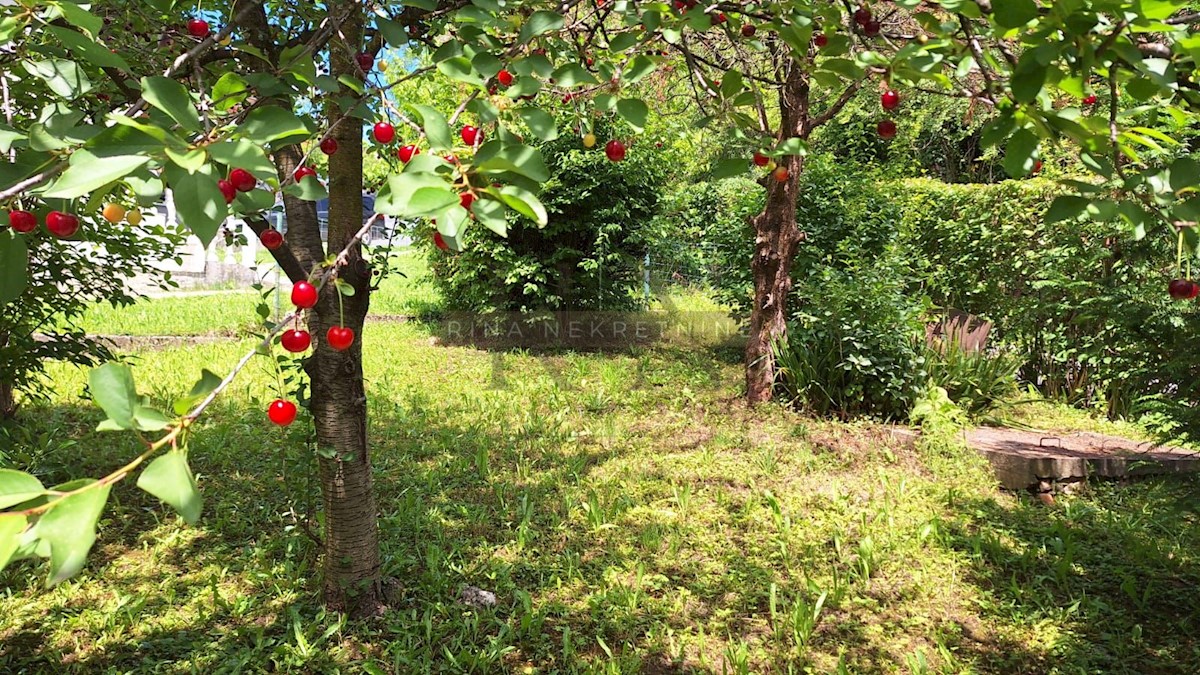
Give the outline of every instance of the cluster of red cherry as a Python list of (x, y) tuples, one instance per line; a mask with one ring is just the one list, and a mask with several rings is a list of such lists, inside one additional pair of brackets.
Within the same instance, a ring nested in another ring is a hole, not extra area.
[[(79, 230), (79, 222), (76, 216), (59, 211), (52, 211), (45, 217), (45, 225), (47, 230), (56, 237), (65, 238), (73, 236)], [(38, 225), (38, 218), (33, 212), (16, 209), (8, 212), (10, 227), (15, 231), (21, 233), (28, 233), (34, 231)]]
[[(280, 342), (284, 349), (292, 353), (302, 353), (308, 350), (313, 342), (309, 332), (299, 328), (298, 325), (280, 334)], [(306, 281), (299, 281), (293, 285), (291, 293), (291, 302), (299, 310), (310, 309), (316, 305), (318, 298), (318, 292), (315, 286)], [(268, 417), (274, 423), (280, 426), (290, 425), (296, 417), (297, 409), (293, 402), (282, 399), (275, 399), (268, 408)], [(326, 333), (327, 344), (336, 351), (345, 351), (354, 343), (355, 331), (347, 326), (331, 326)]]

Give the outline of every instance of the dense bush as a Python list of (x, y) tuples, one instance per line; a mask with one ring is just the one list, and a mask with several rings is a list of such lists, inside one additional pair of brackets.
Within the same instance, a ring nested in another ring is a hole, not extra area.
[[(115, 306), (128, 306), (142, 296), (128, 281), (140, 274), (143, 284), (164, 286), (174, 283), (154, 266), (157, 261), (171, 258), (182, 239), (176, 232), (144, 221), (138, 226), (125, 225), (115, 226), (90, 216), (83, 219), (78, 243), (61, 241), (40, 229), (23, 237), (29, 248), (29, 283), (21, 295), (0, 312), (0, 418), (13, 412), (11, 395), (14, 390), (35, 398), (42, 394), (45, 384), (41, 376), (49, 360), (60, 360), (79, 365), (91, 365), (114, 357), (105, 344), (86, 334), (77, 323), (89, 306), (97, 302), (107, 302)], [(5, 216), (2, 227), (8, 227)]]
[(950, 186), (933, 181), (912, 181), (883, 187), (903, 213), (903, 246), (910, 251), (917, 267), (912, 289), (930, 296), (935, 303), (978, 314), (995, 322), (993, 342), (1013, 348), (1022, 361), (1021, 378), (1038, 386), (1045, 394), (1082, 404), (1099, 406), (1110, 416), (1130, 415), (1141, 397), (1157, 394), (1195, 401), (1193, 359), (1179, 357), (1187, 353), (1186, 340), (1200, 323), (1194, 303), (1172, 303), (1165, 293), (1166, 282), (1174, 275), (1174, 247), (1160, 235), (1136, 241), (1117, 224), (1106, 222), (1045, 222), (1043, 215), (1056, 191), (1052, 183), (1036, 181), (1008, 181), (994, 186)]
[[(619, 310), (635, 308), (642, 303), (642, 262), (646, 247), (644, 230), (656, 212), (667, 162), (652, 139), (640, 139), (620, 164), (607, 161), (601, 143), (590, 149), (582, 147), (578, 134), (564, 128), (559, 139), (541, 146), (542, 155), (553, 176), (540, 195), (550, 217), (547, 226), (541, 229), (527, 220), (511, 217), (507, 238), (480, 227), (467, 228), (461, 253), (447, 254), (433, 247), (423, 229), (417, 239), (427, 244), (435, 280), (450, 309), (476, 311), (501, 310)], [(610, 135), (600, 127), (595, 134), (602, 139)]]
[(748, 177), (708, 182), (683, 183), (661, 201), (658, 215), (651, 222), (645, 234), (651, 258), (652, 282), (657, 285), (677, 283), (698, 284), (712, 287), (720, 300), (732, 307), (742, 308), (749, 298), (752, 287), (749, 265), (753, 239), (748, 219), (763, 209), (764, 189)]

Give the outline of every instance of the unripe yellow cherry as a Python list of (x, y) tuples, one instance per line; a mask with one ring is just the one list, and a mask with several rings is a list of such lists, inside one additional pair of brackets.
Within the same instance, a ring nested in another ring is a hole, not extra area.
[(126, 222), (134, 226), (138, 225), (142, 219), (142, 213), (136, 208), (128, 211), (124, 214)]
[(582, 141), (584, 146), (588, 148), (594, 147), (596, 143), (596, 139), (595, 135), (591, 133), (586, 133), (583, 137)]
[(388, 62), (385, 60), (379, 60), (376, 65), (378, 69), (382, 72), (388, 70)]
[(126, 210), (121, 205), (114, 203), (107, 203), (102, 210), (102, 215), (106, 221), (115, 224), (120, 222), (126, 215)]

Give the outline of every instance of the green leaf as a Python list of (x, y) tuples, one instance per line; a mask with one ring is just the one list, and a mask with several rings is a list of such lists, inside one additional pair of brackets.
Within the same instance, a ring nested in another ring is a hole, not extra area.
[(135, 424), (134, 419), (135, 410), (140, 404), (134, 385), (132, 369), (127, 365), (119, 363), (107, 363), (89, 371), (89, 390), (95, 402), (120, 429), (133, 429)]
[(25, 516), (17, 514), (0, 514), (0, 570), (2, 570), (12, 558), (13, 554), (21, 543), (23, 533), (27, 524), (27, 520)]
[(448, 245), (454, 247), (458, 246), (458, 238), (463, 226), (469, 218), (469, 213), (457, 203), (448, 209), (438, 214), (436, 218), (436, 224), (438, 231), (442, 234)]
[[(39, 519), (34, 529), (37, 538), (49, 545), (50, 559), (50, 572), (47, 584), (54, 585), (74, 575), (83, 567), (87, 555), (95, 541), (95, 528), (110, 491), (111, 485), (103, 485), (63, 498)], [(81, 480), (57, 487), (64, 492), (95, 483), (91, 480)]]
[(537, 138), (544, 141), (553, 141), (559, 136), (555, 119), (548, 113), (538, 108), (521, 108), (518, 112), (519, 116)]
[(461, 56), (457, 56), (445, 60), (438, 63), (437, 68), (443, 74), (452, 79), (477, 86), (483, 86), (483, 80), (475, 73), (470, 61), (465, 57)]
[(622, 76), (626, 83), (633, 84), (651, 73), (657, 68), (657, 64), (651, 59), (644, 55), (639, 55), (632, 60), (622, 74)]
[(1009, 175), (1015, 178), (1023, 177), (1031, 171), (1034, 165), (1036, 152), (1038, 147), (1038, 139), (1029, 129), (1021, 129), (1011, 136), (1006, 145), (1003, 163), (1004, 168)]
[(200, 402), (210, 394), (221, 383), (221, 377), (207, 369), (203, 369), (200, 379), (195, 383), (187, 396), (177, 399), (173, 405), (175, 413), (182, 416), (188, 413), (192, 407)]
[(588, 84), (595, 84), (598, 82), (595, 77), (580, 64), (572, 62), (564, 64), (555, 70), (552, 76), (558, 86), (568, 88)]
[(480, 148), (476, 156), (477, 166), (481, 171), (509, 171), (540, 183), (549, 180), (550, 174), (539, 152), (534, 148), (520, 144), (504, 144), (499, 141), (490, 141)]
[(1180, 157), (1173, 162), (1170, 167), (1170, 187), (1177, 193), (1186, 190), (1195, 191), (1200, 189), (1200, 162), (1190, 157)]
[(325, 186), (315, 176), (305, 176), (300, 182), (291, 184), (284, 188), (284, 193), (306, 201), (317, 201), (328, 198), (329, 194)]
[(143, 96), (148, 103), (165, 113), (185, 129), (191, 131), (198, 131), (202, 128), (199, 115), (191, 100), (188, 90), (180, 83), (169, 78), (158, 76), (144, 77), (141, 81)]
[(61, 2), (56, 5), (66, 20), (82, 30), (94, 39), (103, 28), (103, 20), (85, 9), (75, 2)]
[(451, 190), (446, 180), (434, 174), (414, 171), (406, 171), (389, 176), (387, 186), (377, 197), (375, 209), (378, 213), (399, 217), (414, 218), (435, 215), (450, 205), (459, 203), (459, 196)]
[(335, 289), (339, 292), (339, 294), (346, 297), (350, 297), (354, 296), (356, 292), (353, 286), (341, 278), (337, 276), (334, 280)]
[(264, 181), (273, 178), (277, 178), (277, 171), (275, 166), (266, 155), (262, 146), (243, 139), (222, 141), (206, 146), (212, 159), (230, 168), (241, 168), (247, 170), (257, 178)]
[(994, 18), (997, 24), (1004, 28), (1017, 28), (1023, 26), (1038, 16), (1038, 8), (1033, 0), (993, 0), (992, 5)]
[[(25, 290), (27, 283), (28, 252), (26, 243), (22, 234), (7, 228), (0, 232), (0, 308), (16, 300)], [(7, 221), (7, 212), (4, 217)]]
[(200, 170), (207, 164), (208, 158), (208, 153), (202, 148), (197, 148), (183, 152), (178, 151), (168, 147), (165, 152), (168, 158), (176, 165), (188, 172), (193, 173)]
[(1090, 203), (1090, 199), (1074, 195), (1063, 195), (1055, 198), (1045, 216), (1046, 225), (1065, 220), (1072, 220), (1076, 218), (1086, 210)]
[(1040, 93), (1046, 80), (1047, 70), (1046, 66), (1037, 61), (1033, 50), (1023, 53), (1012, 76), (1011, 83), (1012, 92), (1015, 100), (1021, 103), (1032, 103)]
[(431, 106), (425, 105), (414, 106), (422, 120), (422, 126), (433, 150), (438, 151), (448, 150), (453, 147), (453, 140), (452, 133), (444, 116), (441, 112)]
[(560, 30), (565, 25), (564, 17), (556, 12), (540, 10), (530, 15), (521, 28), (519, 42), (527, 43), (533, 38), (550, 31)]
[(719, 161), (712, 171), (714, 180), (736, 176), (746, 173), (748, 165), (745, 159), (737, 158), (739, 159), (728, 159)]
[(188, 524), (194, 525), (198, 522), (202, 508), (202, 499), (197, 489), (194, 476), (188, 465), (185, 452), (174, 450), (157, 458), (148, 465), (138, 478), (137, 486), (174, 508)]
[(138, 430), (147, 432), (160, 431), (170, 426), (171, 420), (160, 411), (143, 405), (139, 405), (135, 408), (134, 415), (134, 422)]
[(408, 36), (403, 24), (383, 17), (375, 16), (375, 23), (384, 39), (390, 46), (397, 48), (404, 47), (408, 41)]
[(20, 471), (8, 469), (0, 469), (0, 510), (28, 501), (44, 494), (45, 490), (44, 486), (36, 477)]
[(627, 98), (619, 100), (616, 105), (617, 111), (620, 116), (626, 120), (635, 131), (640, 132), (644, 129), (649, 112), (648, 106), (640, 99)]
[(82, 61), (101, 67), (115, 68), (125, 72), (131, 72), (130, 66), (122, 57), (76, 31), (52, 25), (43, 27), (52, 34), (56, 39), (73, 52)]
[(488, 228), (503, 237), (507, 237), (507, 225), (506, 210), (503, 203), (495, 199), (478, 199), (472, 205), (472, 210), (478, 221)]
[(225, 112), (245, 100), (250, 91), (248, 84), (239, 74), (231, 71), (224, 74), (214, 83), (211, 94), (214, 109), (221, 112)]
[(536, 195), (517, 186), (509, 185), (502, 188), (499, 192), (500, 199), (509, 207), (528, 218), (535, 221), (540, 226), (545, 226), (548, 220), (548, 216), (545, 208)]
[(169, 166), (166, 172), (180, 221), (198, 237), (205, 248), (210, 244), (221, 224), (228, 216), (229, 210), (217, 183), (217, 179), (209, 173), (200, 171), (190, 174)]
[(90, 91), (92, 87), (91, 82), (75, 62), (58, 59), (51, 59), (40, 61), (22, 61), (22, 65), (29, 74), (45, 81), (50, 90), (60, 97), (70, 99), (75, 98)]
[(300, 118), (292, 112), (281, 107), (272, 105), (258, 108), (252, 111), (238, 129), (246, 140), (264, 145), (277, 141), (283, 144), (300, 141), (307, 138), (312, 134)]
[(108, 156), (101, 158), (86, 150), (80, 149), (71, 154), (69, 167), (44, 193), (44, 197), (70, 199), (80, 197), (113, 181), (119, 180), (148, 162), (150, 158), (145, 156), (129, 155)]

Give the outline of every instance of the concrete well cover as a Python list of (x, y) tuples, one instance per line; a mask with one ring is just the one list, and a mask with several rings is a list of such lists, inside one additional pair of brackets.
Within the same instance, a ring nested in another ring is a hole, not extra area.
[(1070, 432), (1030, 431), (990, 427), (981, 427), (963, 432), (967, 445), (981, 452), (991, 463), (1002, 485), (1011, 489), (1020, 489), (1036, 486), (1042, 481), (1078, 480), (1094, 476), (1114, 478), (1138, 475), (1200, 471), (1200, 452), (1183, 448), (1163, 446), (1092, 432)]

